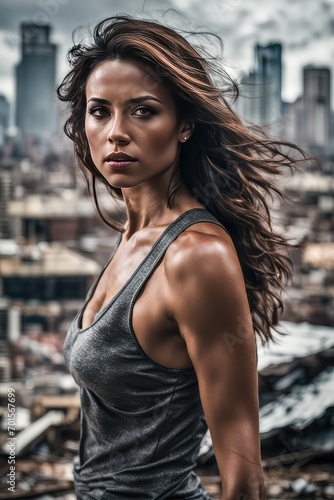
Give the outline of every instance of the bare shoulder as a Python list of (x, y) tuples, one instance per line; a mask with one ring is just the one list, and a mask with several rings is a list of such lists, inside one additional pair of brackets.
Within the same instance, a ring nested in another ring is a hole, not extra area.
[(199, 366), (204, 353), (208, 353), (209, 359), (215, 359), (215, 351), (220, 353), (219, 362), (230, 354), (229, 344), (233, 345), (234, 352), (239, 353), (233, 358), (240, 360), (244, 363), (244, 356), (250, 356), (255, 367), (254, 336), (250, 309), (244, 277), (238, 255), (231, 239), (223, 229), (219, 232), (210, 232), (206, 226), (204, 231), (198, 229), (184, 232), (171, 244), (166, 253), (164, 262), (167, 305), (170, 316), (176, 321), (180, 333), (187, 344), (188, 351), (194, 366)]
[(172, 284), (191, 276), (194, 285), (196, 281), (202, 282), (202, 286), (206, 284), (211, 285), (219, 279), (220, 285), (222, 280), (228, 279), (233, 274), (238, 276), (242, 280), (242, 273), (238, 256), (235, 247), (231, 238), (224, 229), (216, 224), (202, 222), (196, 224), (180, 234), (177, 239), (171, 243), (166, 252), (164, 262), (166, 277)]

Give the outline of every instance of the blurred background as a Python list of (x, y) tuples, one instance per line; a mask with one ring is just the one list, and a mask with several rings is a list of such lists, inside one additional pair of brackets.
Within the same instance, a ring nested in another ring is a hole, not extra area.
[[(244, 120), (262, 126), (272, 135), (295, 142), (321, 161), (322, 169), (313, 161), (302, 162), (294, 176), (285, 175), (281, 182), (289, 198), (285, 203), (274, 201), (272, 212), (277, 229), (305, 247), (291, 251), (294, 278), (284, 295), (285, 307), (280, 326), (287, 336), (276, 336), (278, 343), (258, 348), (261, 444), (268, 499), (299, 498), (334, 498), (334, 145), (333, 82), (334, 47), (334, 0), (188, 0), (136, 1), (40, 0), (0, 0), (0, 389), (0, 498), (74, 498), (72, 460), (78, 449), (80, 406), (78, 388), (65, 366), (62, 349), (67, 329), (101, 268), (112, 253), (117, 233), (100, 221), (81, 177), (75, 171), (71, 145), (62, 132), (66, 111), (56, 100), (55, 89), (67, 71), (66, 52), (72, 44), (72, 32), (79, 27), (77, 37), (84, 36), (100, 19), (122, 13), (151, 18), (178, 28), (211, 31), (220, 35), (224, 43), (223, 64), (228, 73), (239, 82), (241, 95), (233, 105)], [(219, 498), (220, 485), (210, 438), (207, 433), (198, 458), (198, 470), (212, 498)], [(100, 196), (108, 213), (119, 221), (124, 222), (124, 208), (101, 190)]]

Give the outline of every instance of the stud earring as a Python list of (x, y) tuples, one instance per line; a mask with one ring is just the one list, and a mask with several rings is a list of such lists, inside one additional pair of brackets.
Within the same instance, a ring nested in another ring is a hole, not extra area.
[(184, 137), (184, 141), (187, 140), (187, 137)]

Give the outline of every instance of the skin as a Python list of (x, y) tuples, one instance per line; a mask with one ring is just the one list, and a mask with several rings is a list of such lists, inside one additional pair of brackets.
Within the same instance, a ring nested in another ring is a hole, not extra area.
[[(148, 356), (161, 365), (172, 368), (185, 368), (193, 366), (197, 375), (202, 405), (211, 434), (223, 486), (222, 500), (265, 500), (260, 451), (256, 349), (251, 317), (241, 268), (233, 242), (223, 228), (211, 223), (196, 223), (184, 231), (170, 244), (163, 258), (138, 295), (133, 310), (132, 325), (138, 341)], [(121, 242), (112, 260), (102, 275), (97, 287), (83, 314), (81, 327), (86, 328), (91, 324), (96, 313), (115, 296), (148, 253), (159, 236), (178, 216), (191, 208), (205, 208), (196, 201), (178, 173), (178, 156), (185, 137), (189, 138), (194, 128), (194, 123), (179, 118), (169, 89), (157, 81), (148, 69), (140, 63), (115, 60), (100, 63), (89, 76), (86, 87), (87, 107), (85, 129), (93, 161), (110, 185), (121, 188), (126, 206), (127, 220)], [(121, 151), (134, 157), (137, 161), (122, 171), (112, 169), (104, 160), (112, 151)], [(176, 182), (180, 183), (170, 210), (166, 205), (168, 184), (175, 169), (177, 173)], [(148, 95), (155, 98), (138, 103), (129, 100)], [(93, 99), (104, 99), (103, 104)]]

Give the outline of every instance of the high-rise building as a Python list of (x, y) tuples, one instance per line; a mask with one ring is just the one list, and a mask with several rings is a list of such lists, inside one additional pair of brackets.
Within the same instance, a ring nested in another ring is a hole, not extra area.
[(303, 144), (304, 115), (304, 103), (303, 96), (299, 96), (294, 102), (290, 103), (284, 103), (284, 112), (283, 124), (284, 126), (282, 132), (281, 137), (288, 141), (291, 141), (301, 145)]
[(8, 206), (11, 199), (12, 189), (12, 178), (11, 173), (1, 168), (0, 173), (0, 239), (5, 239), (11, 237), (12, 228), (10, 218), (8, 214)]
[(316, 67), (312, 65), (308, 65), (303, 68), (303, 94), (294, 102), (287, 105), (284, 118), (285, 127), (284, 132), (284, 137), (302, 146), (317, 150), (327, 148), (332, 140), (331, 134), (333, 134), (331, 120), (331, 108), (330, 97), (331, 75), (329, 67)]
[(325, 147), (329, 144), (330, 128), (330, 69), (326, 67), (316, 67), (311, 64), (303, 68), (303, 84), (304, 90), (303, 101), (304, 109), (303, 138), (306, 144), (310, 146)]
[(258, 88), (256, 84), (256, 80), (257, 76), (254, 70), (246, 74), (244, 74), (241, 78), (239, 87), (240, 93), (239, 97), (236, 102), (236, 106), (239, 113), (245, 120), (251, 123), (258, 124), (260, 123), (259, 116), (259, 110), (260, 108), (258, 98)]
[(282, 109), (281, 91), (282, 89), (282, 45), (279, 43), (273, 43), (266, 46), (256, 45), (255, 50), (255, 71), (257, 78), (256, 80), (259, 87), (259, 120), (260, 124), (268, 124), (277, 120), (281, 117)]
[(4, 145), (7, 132), (9, 125), (9, 114), (10, 110), (9, 103), (5, 96), (1, 95), (0, 96), (0, 148)]
[(282, 82), (282, 45), (279, 43), (272, 43), (268, 45), (262, 46), (256, 43), (255, 50), (255, 69), (241, 79), (241, 95), (236, 104), (239, 113), (246, 121), (259, 125), (266, 125), (271, 132), (278, 132), (279, 123), (282, 113), (282, 102), (281, 98)]
[(51, 29), (50, 25), (39, 25), (24, 23), (21, 26), (21, 62), (17, 65), (16, 72), (16, 124), (20, 130), (22, 138), (33, 137), (39, 140), (44, 140), (57, 131), (57, 119), (55, 85), (55, 75), (56, 45), (49, 42), (49, 38)]

